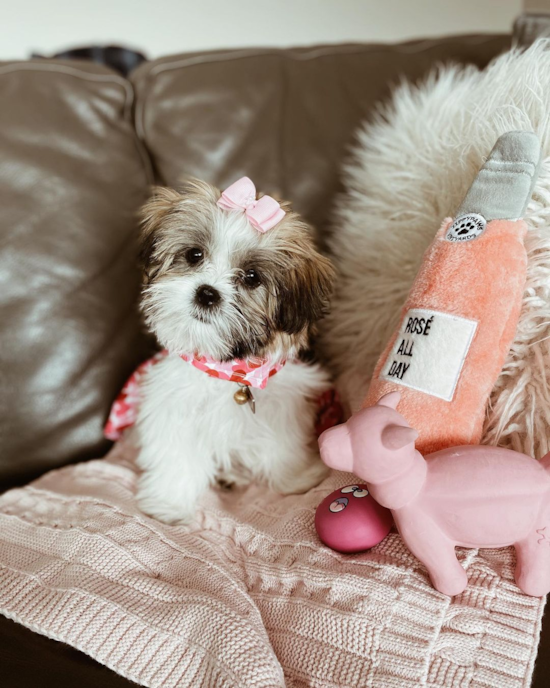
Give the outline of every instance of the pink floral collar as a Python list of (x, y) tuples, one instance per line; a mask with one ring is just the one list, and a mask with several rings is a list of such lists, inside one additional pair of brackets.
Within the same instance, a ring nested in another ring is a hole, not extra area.
[(265, 388), (270, 377), (276, 374), (285, 365), (286, 361), (274, 362), (267, 359), (252, 357), (245, 359), (237, 359), (226, 362), (221, 362), (205, 356), (179, 354), (180, 358), (212, 377), (237, 383), (250, 387), (261, 389)]
[[(149, 369), (168, 355), (168, 351), (162, 351), (142, 363), (129, 378), (113, 404), (104, 431), (105, 436), (109, 439), (115, 441), (121, 439), (125, 430), (133, 426), (136, 421), (141, 397), (141, 386), (145, 376)], [(343, 411), (334, 389), (328, 389), (319, 399), (316, 426), (317, 437), (325, 430), (344, 421)], [(263, 380), (263, 388), (267, 383), (267, 379), (277, 372), (284, 364), (278, 364), (271, 372), (271, 366), (265, 378), (265, 364), (262, 360), (256, 367), (251, 367), (249, 358), (246, 368), (239, 368), (230, 372), (224, 370), (222, 379), (232, 380), (232, 376), (236, 377), (235, 381), (245, 386), (247, 382), (240, 376), (249, 377), (252, 373), (252, 379), (248, 379), (248, 384), (258, 386), (258, 381)], [(198, 362), (206, 371), (206, 362), (198, 358)], [(212, 368), (207, 373), (216, 377)], [(195, 356), (189, 362), (195, 366)], [(237, 361), (233, 361), (229, 366), (236, 365)], [(260, 370), (264, 372), (251, 372)]]

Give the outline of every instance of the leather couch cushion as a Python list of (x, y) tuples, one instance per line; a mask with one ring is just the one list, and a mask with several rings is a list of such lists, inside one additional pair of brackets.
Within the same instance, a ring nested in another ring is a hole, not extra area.
[(138, 149), (132, 122), (132, 89), (126, 81), (107, 69), (83, 63), (35, 61), (0, 65), (0, 235), (0, 488), (25, 481), (53, 467), (105, 453), (107, 446), (102, 437), (102, 428), (110, 403), (133, 366), (146, 355), (146, 340), (140, 332), (135, 306), (139, 282), (135, 258), (136, 211), (149, 191), (145, 157)]
[(172, 56), (141, 65), (131, 76), (137, 90), (136, 129), (152, 156), (159, 181), (173, 186), (182, 175), (202, 177), (223, 187), (246, 173), (265, 192), (275, 192), (294, 202), (296, 208), (321, 229), (326, 227), (334, 195), (340, 188), (338, 180), (342, 162), (359, 124), (372, 115), (376, 103), (388, 97), (391, 87), (404, 78), (418, 79), (439, 62), (471, 63), (483, 67), (498, 53), (509, 47), (510, 36), (454, 36), (442, 40), (418, 41), (395, 45), (343, 45), (284, 50), (246, 50)]

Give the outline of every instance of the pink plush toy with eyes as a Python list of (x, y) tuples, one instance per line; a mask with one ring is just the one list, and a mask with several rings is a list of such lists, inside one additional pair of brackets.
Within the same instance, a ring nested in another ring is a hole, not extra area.
[(319, 440), (322, 459), (329, 467), (354, 473), (365, 481), (371, 494), (379, 504), (390, 509), (397, 527), (406, 545), (425, 566), (436, 589), (451, 596), (461, 593), (467, 585), (466, 573), (456, 558), (455, 547), (501, 547), (514, 545), (517, 553), (516, 582), (524, 593), (540, 597), (550, 592), (550, 453), (539, 461), (520, 453), (499, 447), (467, 445), (440, 450), (424, 457), (415, 449), (416, 432), (396, 409), (401, 394), (393, 391), (381, 398), (376, 405), (362, 410), (353, 416), (344, 424), (325, 431)]

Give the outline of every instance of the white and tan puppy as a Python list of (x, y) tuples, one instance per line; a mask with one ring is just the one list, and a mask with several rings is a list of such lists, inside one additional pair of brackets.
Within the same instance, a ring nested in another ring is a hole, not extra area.
[[(319, 483), (326, 471), (318, 456), (314, 427), (319, 396), (330, 387), (326, 373), (316, 364), (307, 364), (297, 359), (308, 347), (311, 330), (327, 308), (333, 281), (332, 264), (315, 250), (311, 228), (283, 202), (273, 223), (265, 222), (255, 192), (244, 207), (220, 207), (221, 192), (205, 182), (190, 181), (178, 191), (159, 187), (143, 209), (142, 265), (145, 276), (142, 303), (146, 323), (169, 354), (150, 369), (145, 380), (135, 432), (140, 451), (138, 461), (141, 470), (138, 499), (143, 511), (165, 522), (187, 522), (193, 515), (197, 500), (206, 488), (217, 481), (238, 484), (264, 479), (272, 489), (283, 493), (302, 492)], [(229, 366), (249, 371), (262, 364), (267, 370), (265, 388), (249, 387), (215, 376)], [(211, 373), (207, 374), (191, 362), (206, 360)], [(279, 204), (269, 197), (263, 197), (269, 211)], [(244, 177), (235, 186), (252, 183)]]

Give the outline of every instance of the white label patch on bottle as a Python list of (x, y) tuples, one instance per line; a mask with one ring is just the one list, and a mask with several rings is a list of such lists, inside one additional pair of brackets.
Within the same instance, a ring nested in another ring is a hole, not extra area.
[(442, 399), (446, 401), (452, 400), (462, 369), (477, 327), (477, 321), (471, 320), (440, 312), (424, 309), (411, 309), (406, 314), (401, 324), (398, 336), (379, 377)]

